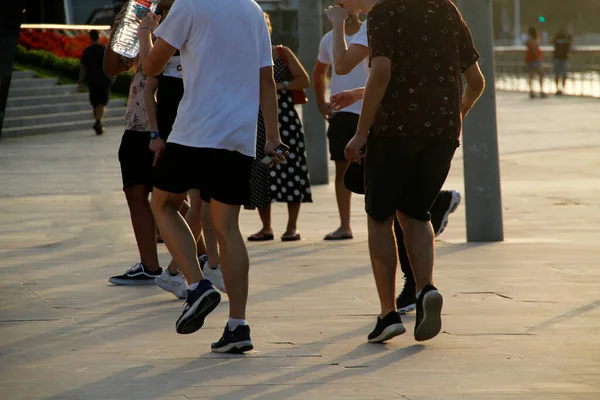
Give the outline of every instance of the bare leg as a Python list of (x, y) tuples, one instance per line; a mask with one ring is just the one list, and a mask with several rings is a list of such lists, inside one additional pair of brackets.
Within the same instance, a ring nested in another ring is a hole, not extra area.
[(336, 171), (335, 180), (335, 187), (337, 204), (340, 217), (341, 225), (336, 232), (343, 234), (352, 234), (350, 223), (351, 217), (351, 197), (352, 193), (344, 186), (344, 175), (349, 162), (346, 161), (336, 161), (335, 164)]
[(392, 217), (383, 222), (377, 221), (368, 216), (368, 224), (369, 248), (373, 272), (380, 301), (381, 309), (380, 317), (382, 318), (392, 311), (396, 311), (395, 300), (395, 285), (397, 265), (397, 252), (394, 234), (392, 228)]
[(156, 221), (159, 225), (162, 236), (169, 251), (185, 277), (189, 285), (191, 285), (204, 279), (200, 268), (196, 250), (196, 242), (193, 234), (189, 226), (178, 210), (184, 198), (185, 194), (174, 194), (165, 192), (155, 188), (153, 192), (151, 205)]
[(97, 105), (96, 107), (95, 105), (93, 112), (95, 120), (102, 121), (106, 112), (106, 106), (104, 105)]
[(295, 234), (297, 231), (297, 223), (300, 211), (301, 203), (297, 202), (293, 202), (291, 203), (287, 203), (288, 211), (288, 222), (285, 234)]
[(221, 267), (225, 285), (229, 299), (230, 311), (228, 317), (238, 319), (245, 319), (245, 315), (248, 292), (249, 276), (248, 278), (249, 266), (249, 260), (247, 250), (239, 228), (239, 216), (240, 206), (227, 205), (219, 202), (212, 199), (210, 209), (213, 224), (216, 234), (220, 251), (221, 263)]
[[(190, 190), (189, 194), (191, 205), (184, 200), (179, 210), (179, 215), (185, 215), (185, 220), (194, 236), (195, 240), (201, 235), (202, 228), (201, 213), (201, 199), (197, 190)], [(173, 274), (178, 273), (178, 266), (173, 257), (167, 269)]]
[(542, 68), (540, 67), (538, 71), (539, 75), (540, 91), (543, 97), (544, 93), (545, 95), (544, 86), (544, 72)]
[(204, 253), (208, 255), (208, 261), (209, 265), (216, 267), (220, 264), (219, 248), (218, 246), (217, 237), (214, 228), (211, 215), (211, 204), (203, 201), (202, 204), (202, 215), (203, 231), (205, 240), (206, 248), (206, 253)]
[(397, 216), (405, 236), (405, 242), (415, 278), (416, 288), (417, 293), (421, 291), (427, 284), (433, 284), (434, 245), (434, 235), (431, 223), (414, 219), (398, 212)]
[(528, 80), (530, 91), (530, 95), (533, 96), (535, 92), (534, 93), (533, 82), (535, 75), (535, 73), (533, 69), (530, 69), (529, 74), (529, 80)]
[(129, 209), (133, 228), (140, 256), (140, 261), (149, 271), (156, 271), (159, 267), (155, 234), (156, 226), (150, 206), (149, 197), (150, 190), (145, 185), (137, 185), (124, 190)]
[(259, 216), (261, 220), (263, 226), (262, 229), (256, 234), (273, 234), (273, 231), (271, 223), (271, 205), (270, 202), (267, 206), (259, 208), (258, 209)]

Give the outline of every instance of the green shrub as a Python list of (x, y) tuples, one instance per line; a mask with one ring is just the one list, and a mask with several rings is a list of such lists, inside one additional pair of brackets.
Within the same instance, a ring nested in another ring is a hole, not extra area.
[[(16, 60), (24, 64), (46, 69), (63, 75), (75, 81), (79, 78), (80, 60), (74, 58), (64, 57), (61, 58), (50, 52), (42, 50), (29, 50), (18, 44), (16, 55)], [(113, 93), (128, 96), (132, 73), (129, 71), (118, 75), (111, 89)]]

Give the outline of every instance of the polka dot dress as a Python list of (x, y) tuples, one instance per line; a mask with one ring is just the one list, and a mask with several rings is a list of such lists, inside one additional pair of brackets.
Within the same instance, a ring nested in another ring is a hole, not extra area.
[[(256, 158), (252, 166), (251, 179), (251, 203), (244, 208), (250, 209), (263, 207), (274, 201), (281, 202), (312, 202), (312, 198), (307, 166), (304, 137), (301, 124), (290, 93), (282, 89), (278, 93), (279, 128), (282, 142), (289, 147), (289, 155), (284, 162), (270, 169), (264, 166), (260, 161), (265, 155), (264, 150), (266, 139), (266, 131), (262, 115), (259, 111), (257, 138)], [(291, 80), (290, 74), (285, 62), (278, 57), (274, 62), (274, 76), (277, 83)]]

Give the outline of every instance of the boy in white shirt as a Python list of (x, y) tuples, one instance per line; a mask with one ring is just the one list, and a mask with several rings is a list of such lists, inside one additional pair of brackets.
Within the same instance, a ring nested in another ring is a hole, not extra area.
[[(175, 327), (179, 334), (193, 333), (202, 327), (205, 317), (220, 303), (220, 295), (202, 274), (196, 254), (196, 244), (188, 226), (175, 207), (187, 190), (198, 190), (203, 201), (210, 202), (212, 219), (220, 247), (222, 272), (230, 303), (229, 316), (222, 338), (211, 346), (212, 351), (242, 353), (253, 348), (245, 316), (248, 291), (248, 255), (239, 227), (239, 206), (248, 202), (250, 193), (250, 171), (255, 152), (257, 115), (260, 104), (264, 116), (267, 133), (266, 152), (281, 161), (284, 155), (274, 155), (281, 144), (277, 120), (277, 105), (270, 37), (263, 12), (256, 2), (249, 0), (176, 0), (167, 20), (156, 30), (158, 18), (151, 14), (142, 21), (140, 29), (140, 50), (152, 48), (142, 66), (148, 75), (154, 76), (161, 72), (176, 50), (180, 48), (185, 91), (166, 148), (159, 161), (156, 182), (152, 197), (152, 209), (166, 244), (190, 286), (184, 310)], [(157, 39), (152, 46), (151, 35), (153, 30)]]
[[(353, 238), (350, 222), (351, 208), (351, 191), (344, 186), (344, 174), (348, 165), (344, 152), (345, 147), (355, 133), (357, 126), (362, 104), (361, 100), (341, 110), (332, 110), (330, 103), (326, 99), (327, 73), (331, 65), (334, 65), (331, 75), (331, 94), (335, 95), (343, 91), (365, 86), (367, 78), (367, 72), (363, 66), (356, 66), (348, 75), (339, 75), (335, 72), (335, 65), (333, 59), (333, 31), (329, 31), (321, 40), (318, 58), (313, 71), (313, 82), (317, 104), (322, 114), (329, 122), (328, 134), (330, 157), (335, 163), (336, 174), (335, 179), (335, 190), (341, 225), (337, 230), (326, 235), (324, 240), (341, 240)], [(357, 14), (350, 14), (345, 24), (346, 32), (345, 36), (347, 41), (351, 41), (362, 26)]]

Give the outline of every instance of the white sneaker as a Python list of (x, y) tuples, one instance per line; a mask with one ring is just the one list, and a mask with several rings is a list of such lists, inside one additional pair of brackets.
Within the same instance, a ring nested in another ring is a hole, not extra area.
[(216, 269), (211, 269), (207, 261), (203, 267), (202, 271), (206, 279), (207, 279), (219, 290), (224, 293), (226, 293), (226, 291), (223, 277), (221, 268), (220, 264)]
[(185, 299), (187, 296), (187, 292), (188, 288), (184, 276), (180, 271), (176, 276), (172, 276), (166, 268), (161, 275), (155, 279), (155, 284), (164, 290), (173, 294), (180, 299)]

